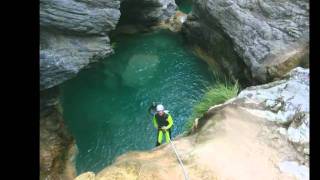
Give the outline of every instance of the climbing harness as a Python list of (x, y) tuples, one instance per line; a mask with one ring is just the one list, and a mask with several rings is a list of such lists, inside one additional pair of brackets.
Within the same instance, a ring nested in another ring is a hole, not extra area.
[(185, 180), (189, 180), (188, 174), (187, 173), (180, 158), (174, 145), (171, 140), (170, 138), (169, 140), (171, 145), (177, 157), (177, 158), (179, 161), (180, 166), (182, 167), (185, 179)]

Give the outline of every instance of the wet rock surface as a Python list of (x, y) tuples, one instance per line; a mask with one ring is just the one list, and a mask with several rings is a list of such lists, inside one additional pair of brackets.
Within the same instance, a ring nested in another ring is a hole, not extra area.
[(76, 148), (74, 140), (64, 125), (61, 109), (59, 107), (58, 94), (58, 90), (54, 88), (41, 92), (41, 96), (40, 123), (40, 179), (46, 179), (50, 180), (61, 179), (73, 179), (76, 174), (73, 164), (74, 157), (76, 153)]

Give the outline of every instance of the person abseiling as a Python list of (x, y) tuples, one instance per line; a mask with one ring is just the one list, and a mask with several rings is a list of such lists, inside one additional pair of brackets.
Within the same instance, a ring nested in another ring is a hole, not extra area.
[(166, 139), (166, 143), (169, 143), (169, 141), (171, 138), (171, 128), (173, 124), (173, 120), (171, 116), (167, 111), (166, 113), (164, 107), (162, 104), (158, 104), (156, 107), (156, 113), (153, 117), (153, 123), (155, 127), (156, 128), (158, 129), (158, 133), (157, 139), (156, 146), (158, 146), (162, 143), (163, 135), (164, 134)]

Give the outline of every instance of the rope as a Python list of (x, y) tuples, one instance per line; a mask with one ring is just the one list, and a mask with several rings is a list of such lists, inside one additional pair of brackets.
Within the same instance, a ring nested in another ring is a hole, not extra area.
[(189, 180), (189, 178), (186, 171), (180, 158), (175, 147), (174, 146), (170, 138), (169, 140), (171, 145), (176, 155), (178, 160), (179, 160), (179, 163), (180, 165), (183, 170), (184, 175), (185, 179), (185, 180)]

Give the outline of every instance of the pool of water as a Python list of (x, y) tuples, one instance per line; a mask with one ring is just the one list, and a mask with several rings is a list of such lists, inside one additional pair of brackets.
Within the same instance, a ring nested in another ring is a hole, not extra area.
[(178, 10), (179, 10), (185, 13), (190, 13), (192, 10), (192, 0), (175, 0), (175, 1), (178, 6)]
[(191, 114), (192, 107), (202, 97), (204, 87), (215, 82), (206, 64), (195, 56), (186, 46), (181, 35), (163, 30), (149, 33), (129, 35), (119, 35), (112, 39), (115, 50), (115, 54), (94, 64), (88, 69), (82, 70), (77, 77), (61, 85), (63, 113), (66, 125), (75, 138), (79, 151), (76, 161), (76, 166), (78, 173), (89, 171), (97, 172), (114, 161), (116, 157), (128, 151), (145, 150), (153, 149), (156, 143), (156, 130), (153, 126), (150, 115), (146, 112), (152, 101), (162, 102), (165, 107), (169, 110), (174, 120), (173, 137), (182, 133), (184, 124)]

